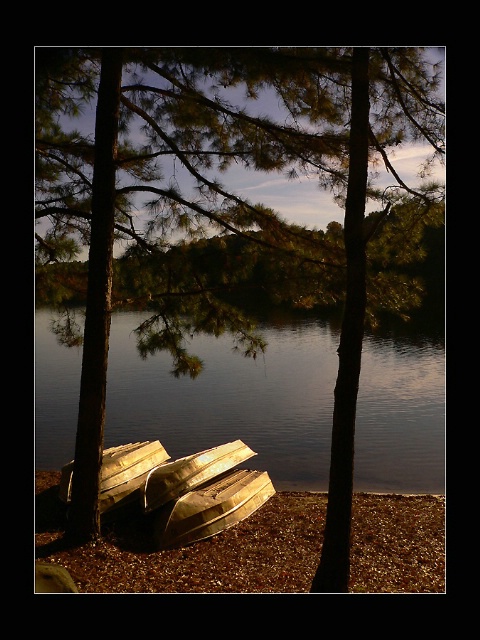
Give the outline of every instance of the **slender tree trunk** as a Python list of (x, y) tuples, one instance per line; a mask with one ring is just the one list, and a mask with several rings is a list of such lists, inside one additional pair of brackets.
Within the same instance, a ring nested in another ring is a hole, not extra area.
[(347, 265), (347, 280), (346, 301), (339, 347), (339, 366), (335, 390), (327, 516), (320, 562), (311, 586), (311, 592), (332, 593), (348, 592), (350, 572), (350, 545), (354, 458), (354, 439), (357, 399), (361, 366), (361, 357), (366, 306), (366, 258), (363, 234), (368, 167), (369, 89), (368, 67), (369, 63), (369, 48), (355, 48), (353, 52), (352, 73), (352, 110), (350, 140), (350, 159), (344, 229)]
[(78, 420), (76, 437), (74, 471), (72, 482), (72, 498), (66, 534), (69, 539), (76, 542), (92, 540), (101, 536), (98, 501), (104, 434), (107, 370), (111, 313), (111, 298), (114, 230), (116, 162), (122, 69), (122, 50), (114, 48), (103, 49), (95, 128), (95, 157), (92, 192), (92, 218), (88, 285)]

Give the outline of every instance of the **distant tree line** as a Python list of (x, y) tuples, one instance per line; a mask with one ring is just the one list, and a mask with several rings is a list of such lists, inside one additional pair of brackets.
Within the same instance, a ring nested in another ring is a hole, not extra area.
[[(294, 262), (293, 272), (286, 271), (283, 263), (279, 265), (278, 255), (261, 250), (249, 240), (235, 234), (229, 234), (200, 240), (173, 246), (168, 250), (154, 254), (143, 252), (136, 245), (115, 260), (112, 295), (113, 308), (148, 310), (155, 306), (151, 291), (155, 291), (157, 297), (174, 297), (173, 284), (178, 291), (180, 281), (186, 294), (185, 284), (202, 282), (202, 291), (209, 290), (218, 298), (251, 313), (274, 306), (285, 305), (292, 309), (315, 309), (327, 312), (338, 308), (343, 302), (342, 298), (345, 287), (343, 270), (337, 270), (330, 283), (331, 294), (329, 303), (322, 284), (322, 298), (314, 299), (311, 286), (314, 276), (311, 266), (307, 274)], [(410, 311), (410, 315), (427, 310), (438, 318), (443, 318), (445, 294), (445, 227), (425, 227), (416, 258), (408, 265), (396, 264), (394, 255), (387, 265), (374, 256), (370, 264), (372, 271), (402, 273), (419, 282), (422, 288), (422, 299), (419, 308)], [(44, 264), (36, 266), (36, 306), (57, 308), (85, 306), (89, 262), (70, 261)], [(342, 239), (343, 229), (339, 223), (331, 222), (325, 231), (309, 231), (312, 241), (325, 240), (332, 244), (334, 238)], [(295, 297), (291, 295), (294, 286), (298, 293)]]

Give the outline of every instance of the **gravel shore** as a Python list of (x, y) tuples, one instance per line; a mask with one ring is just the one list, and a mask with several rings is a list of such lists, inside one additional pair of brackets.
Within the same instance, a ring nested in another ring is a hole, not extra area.
[[(70, 548), (64, 544), (65, 507), (58, 498), (60, 472), (35, 472), (35, 558), (66, 567), (80, 593), (308, 593), (320, 557), (328, 496), (323, 493), (281, 491), (272, 496), (257, 512), (233, 527), (209, 539), (178, 549), (156, 551), (151, 548), (148, 517), (142, 517), (105, 526), (101, 542)], [(350, 593), (445, 593), (445, 496), (357, 493), (353, 501)]]

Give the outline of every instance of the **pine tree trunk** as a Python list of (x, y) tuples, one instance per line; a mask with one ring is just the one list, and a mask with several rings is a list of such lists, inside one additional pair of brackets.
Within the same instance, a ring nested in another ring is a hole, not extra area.
[(328, 500), (326, 524), (320, 562), (311, 585), (311, 592), (328, 593), (347, 593), (350, 574), (350, 546), (354, 459), (354, 439), (357, 399), (361, 366), (361, 357), (366, 306), (366, 256), (363, 235), (368, 167), (369, 108), (369, 80), (368, 76), (369, 48), (355, 48), (353, 52), (352, 73), (352, 111), (350, 141), (350, 159), (344, 229), (347, 265), (347, 281), (346, 300), (339, 347), (339, 366), (335, 390)]
[(95, 539), (100, 536), (100, 519), (98, 501), (104, 434), (107, 371), (111, 312), (111, 298), (114, 230), (116, 161), (122, 68), (122, 49), (108, 48), (102, 52), (102, 63), (97, 105), (95, 131), (95, 157), (92, 192), (92, 217), (85, 327), (78, 418), (76, 438), (74, 471), (72, 481), (72, 499), (66, 533), (70, 541), (81, 542)]

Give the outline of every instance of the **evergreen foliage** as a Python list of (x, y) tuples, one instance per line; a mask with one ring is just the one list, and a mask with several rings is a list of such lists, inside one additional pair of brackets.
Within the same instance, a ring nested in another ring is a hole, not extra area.
[[(315, 231), (286, 223), (277, 212), (230, 192), (218, 180), (234, 162), (253, 170), (283, 172), (291, 178), (302, 174), (316, 177), (319, 185), (331, 191), (338, 203), (344, 204), (348, 173), (350, 48), (283, 47), (247, 48), (166, 48), (127, 48), (123, 76), (120, 136), (117, 155), (116, 240), (126, 245), (125, 258), (142, 261), (128, 272), (116, 260), (112, 306), (131, 305), (147, 309), (162, 299), (162, 310), (180, 327), (177, 309), (191, 318), (194, 324), (206, 327), (212, 324), (194, 314), (207, 312), (226, 293), (247, 286), (261, 287), (270, 300), (305, 308), (338, 306), (344, 300), (346, 264), (342, 226), (332, 222), (325, 231)], [(433, 158), (443, 154), (441, 138), (443, 105), (430, 98), (438, 85), (438, 69), (429, 67), (421, 48), (373, 48), (371, 55), (371, 141), (368, 198), (379, 201), (383, 208), (365, 220), (370, 270), (367, 321), (374, 327), (380, 312), (386, 309), (405, 317), (422, 302), (421, 282), (394, 275), (399, 263), (421, 260), (421, 238), (425, 224), (438, 224), (431, 212), (432, 203), (443, 202), (443, 185), (431, 184), (422, 192), (398, 187), (382, 194), (374, 186), (376, 166), (380, 161), (390, 168), (389, 151), (421, 129), (432, 140)], [(45, 233), (37, 233), (37, 265), (74, 260), (84, 243), (89, 246), (94, 139), (89, 134), (66, 130), (75, 116), (94, 106), (100, 67), (100, 52), (94, 48), (36, 49), (37, 195), (36, 217)], [(255, 103), (265, 90), (277, 93), (280, 119), (256, 112)], [(63, 278), (56, 293), (49, 293), (51, 304), (79, 301), (78, 294), (67, 292), (68, 280)], [(145, 227), (137, 222), (137, 209), (150, 211)], [(38, 300), (42, 300), (44, 274), (38, 266)], [(167, 297), (185, 296), (185, 301), (166, 304)], [(413, 213), (402, 223), (407, 200)], [(239, 246), (233, 250), (233, 233)]]

